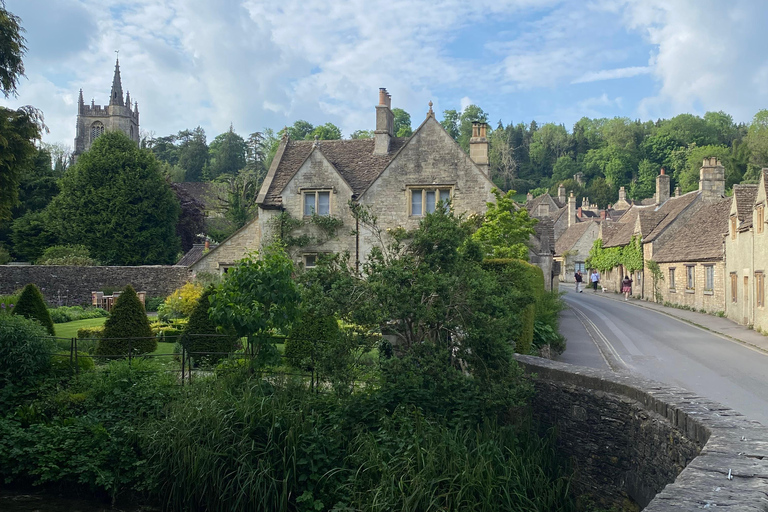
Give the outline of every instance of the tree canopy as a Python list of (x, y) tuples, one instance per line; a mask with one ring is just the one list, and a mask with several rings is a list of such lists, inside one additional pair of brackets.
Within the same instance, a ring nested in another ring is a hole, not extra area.
[(158, 160), (147, 150), (139, 149), (136, 143), (120, 132), (108, 132), (98, 138), (89, 151), (80, 156), (77, 163), (67, 171), (61, 181), (61, 192), (45, 210), (54, 231), (62, 243), (81, 244), (88, 248), (92, 257), (108, 265), (174, 264), (181, 247), (175, 230), (180, 211), (179, 203), (169, 185), (160, 174)]

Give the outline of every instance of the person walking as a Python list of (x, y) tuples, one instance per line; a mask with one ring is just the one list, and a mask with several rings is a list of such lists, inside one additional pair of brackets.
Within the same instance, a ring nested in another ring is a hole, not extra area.
[(598, 284), (600, 280), (600, 276), (597, 270), (598, 269), (593, 269), (590, 278), (592, 285), (593, 289), (593, 293), (596, 293)]
[(625, 297), (625, 301), (627, 301), (629, 296), (631, 293), (633, 280), (628, 277), (630, 276), (626, 275), (622, 282), (622, 293), (623, 291)]
[(577, 293), (582, 293), (581, 287), (583, 280), (583, 278), (581, 272), (577, 270), (575, 274), (576, 290)]

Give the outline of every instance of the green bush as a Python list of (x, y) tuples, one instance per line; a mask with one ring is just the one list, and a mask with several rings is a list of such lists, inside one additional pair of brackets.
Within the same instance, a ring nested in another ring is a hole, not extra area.
[(204, 360), (208, 364), (215, 364), (228, 355), (224, 354), (193, 354), (208, 352), (231, 353), (237, 348), (238, 337), (232, 333), (225, 333), (219, 330), (214, 322), (210, 320), (208, 313), (210, 305), (209, 297), (213, 292), (213, 288), (209, 287), (204, 290), (191, 313), (187, 323), (182, 332), (180, 342), (187, 351), (191, 352), (194, 360), (199, 362)]
[(314, 370), (318, 359), (324, 350), (324, 345), (332, 345), (339, 337), (340, 331), (337, 319), (333, 316), (319, 316), (306, 312), (293, 327), (289, 336), (285, 343), (284, 355), (287, 363), (292, 367), (306, 371)]
[(62, 306), (55, 308), (49, 308), (49, 313), (54, 323), (63, 323), (80, 320), (106, 317), (110, 314), (106, 310), (90, 306), (85, 308), (80, 306)]
[(160, 305), (165, 301), (165, 297), (145, 297), (145, 310), (148, 312), (157, 312)]
[(153, 335), (144, 309), (134, 289), (129, 284), (115, 303), (110, 314), (105, 323), (103, 334), (96, 347), (96, 354), (102, 356), (127, 356), (131, 348), (134, 354), (142, 354), (152, 352), (157, 349), (157, 341)]
[[(51, 358), (51, 367), (53, 372), (58, 375), (72, 375), (75, 371), (75, 361), (70, 359), (70, 353), (60, 353), (58, 354), (53, 354)], [(85, 353), (79, 352), (76, 364), (79, 369), (79, 373), (83, 373), (95, 369), (95, 364), (92, 358)]]
[(521, 318), (522, 326), (520, 331), (516, 337), (516, 344), (515, 351), (526, 355), (530, 353), (534, 337), (534, 330), (536, 311), (536, 306), (532, 303), (524, 308), (521, 313)]
[(90, 257), (89, 249), (83, 245), (55, 245), (46, 249), (36, 263), (39, 265), (56, 265), (79, 266), (95, 266), (100, 265), (98, 261)]
[(21, 315), (1, 315), (0, 320), (0, 389), (7, 385), (13, 385), (22, 386), (31, 384), (39, 377), (47, 373), (50, 368), (52, 351), (56, 348), (52, 339), (38, 322), (25, 318)]
[(35, 284), (29, 284), (25, 286), (13, 311), (14, 314), (37, 320), (48, 332), (53, 337), (55, 333), (53, 322), (47, 308), (43, 296)]
[(10, 254), (7, 249), (0, 245), (0, 265), (5, 265), (12, 260)]
[(104, 326), (97, 326), (93, 327), (87, 327), (79, 328), (77, 332), (77, 337), (81, 339), (93, 339), (102, 338), (104, 331)]

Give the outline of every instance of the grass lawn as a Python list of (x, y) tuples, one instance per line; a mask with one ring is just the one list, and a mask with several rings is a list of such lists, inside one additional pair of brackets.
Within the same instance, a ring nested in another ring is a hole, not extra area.
[(77, 330), (84, 327), (91, 327), (100, 326), (104, 324), (106, 320), (106, 316), (101, 318), (87, 319), (63, 323), (54, 325), (55, 332), (57, 337), (61, 337), (70, 338), (77, 337)]

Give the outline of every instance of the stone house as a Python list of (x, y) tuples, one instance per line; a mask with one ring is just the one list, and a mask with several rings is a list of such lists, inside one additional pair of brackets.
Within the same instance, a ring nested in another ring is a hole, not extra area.
[(765, 306), (765, 297), (764, 276), (768, 266), (768, 238), (765, 227), (766, 192), (768, 173), (768, 169), (762, 169), (759, 185), (734, 185), (734, 195), (727, 223), (727, 234), (725, 238), (725, 264), (726, 282), (725, 311), (728, 318), (746, 325), (751, 325), (762, 331), (768, 330), (768, 317)]
[(561, 271), (560, 276), (560, 282), (575, 282), (574, 275), (577, 270), (581, 271), (583, 275), (587, 276), (587, 270), (585, 264), (587, 258), (595, 240), (599, 237), (601, 220), (589, 220), (583, 222), (573, 223), (557, 240), (555, 246), (555, 260), (560, 262)]
[[(386, 230), (399, 228), (414, 229), (426, 213), (434, 211), (441, 201), (449, 201), (457, 214), (482, 214), (494, 197), (491, 190), (495, 187), (489, 177), (487, 127), (484, 123), (475, 123), (470, 141), (470, 156), (466, 154), (437, 121), (431, 106), (423, 123), (407, 138), (394, 137), (394, 116), (391, 109), (391, 97), (385, 89), (380, 89), (376, 115), (376, 128), (372, 139), (306, 141), (283, 138), (257, 198), (258, 216), (193, 264), (191, 271), (223, 272), (247, 253), (270, 243), (278, 233), (289, 242), (289, 252), (297, 263), (306, 267), (313, 266), (321, 254), (348, 252), (353, 263), (360, 266), (375, 245), (380, 245)], [(377, 220), (377, 228), (356, 219), (349, 206), (366, 208)]]

